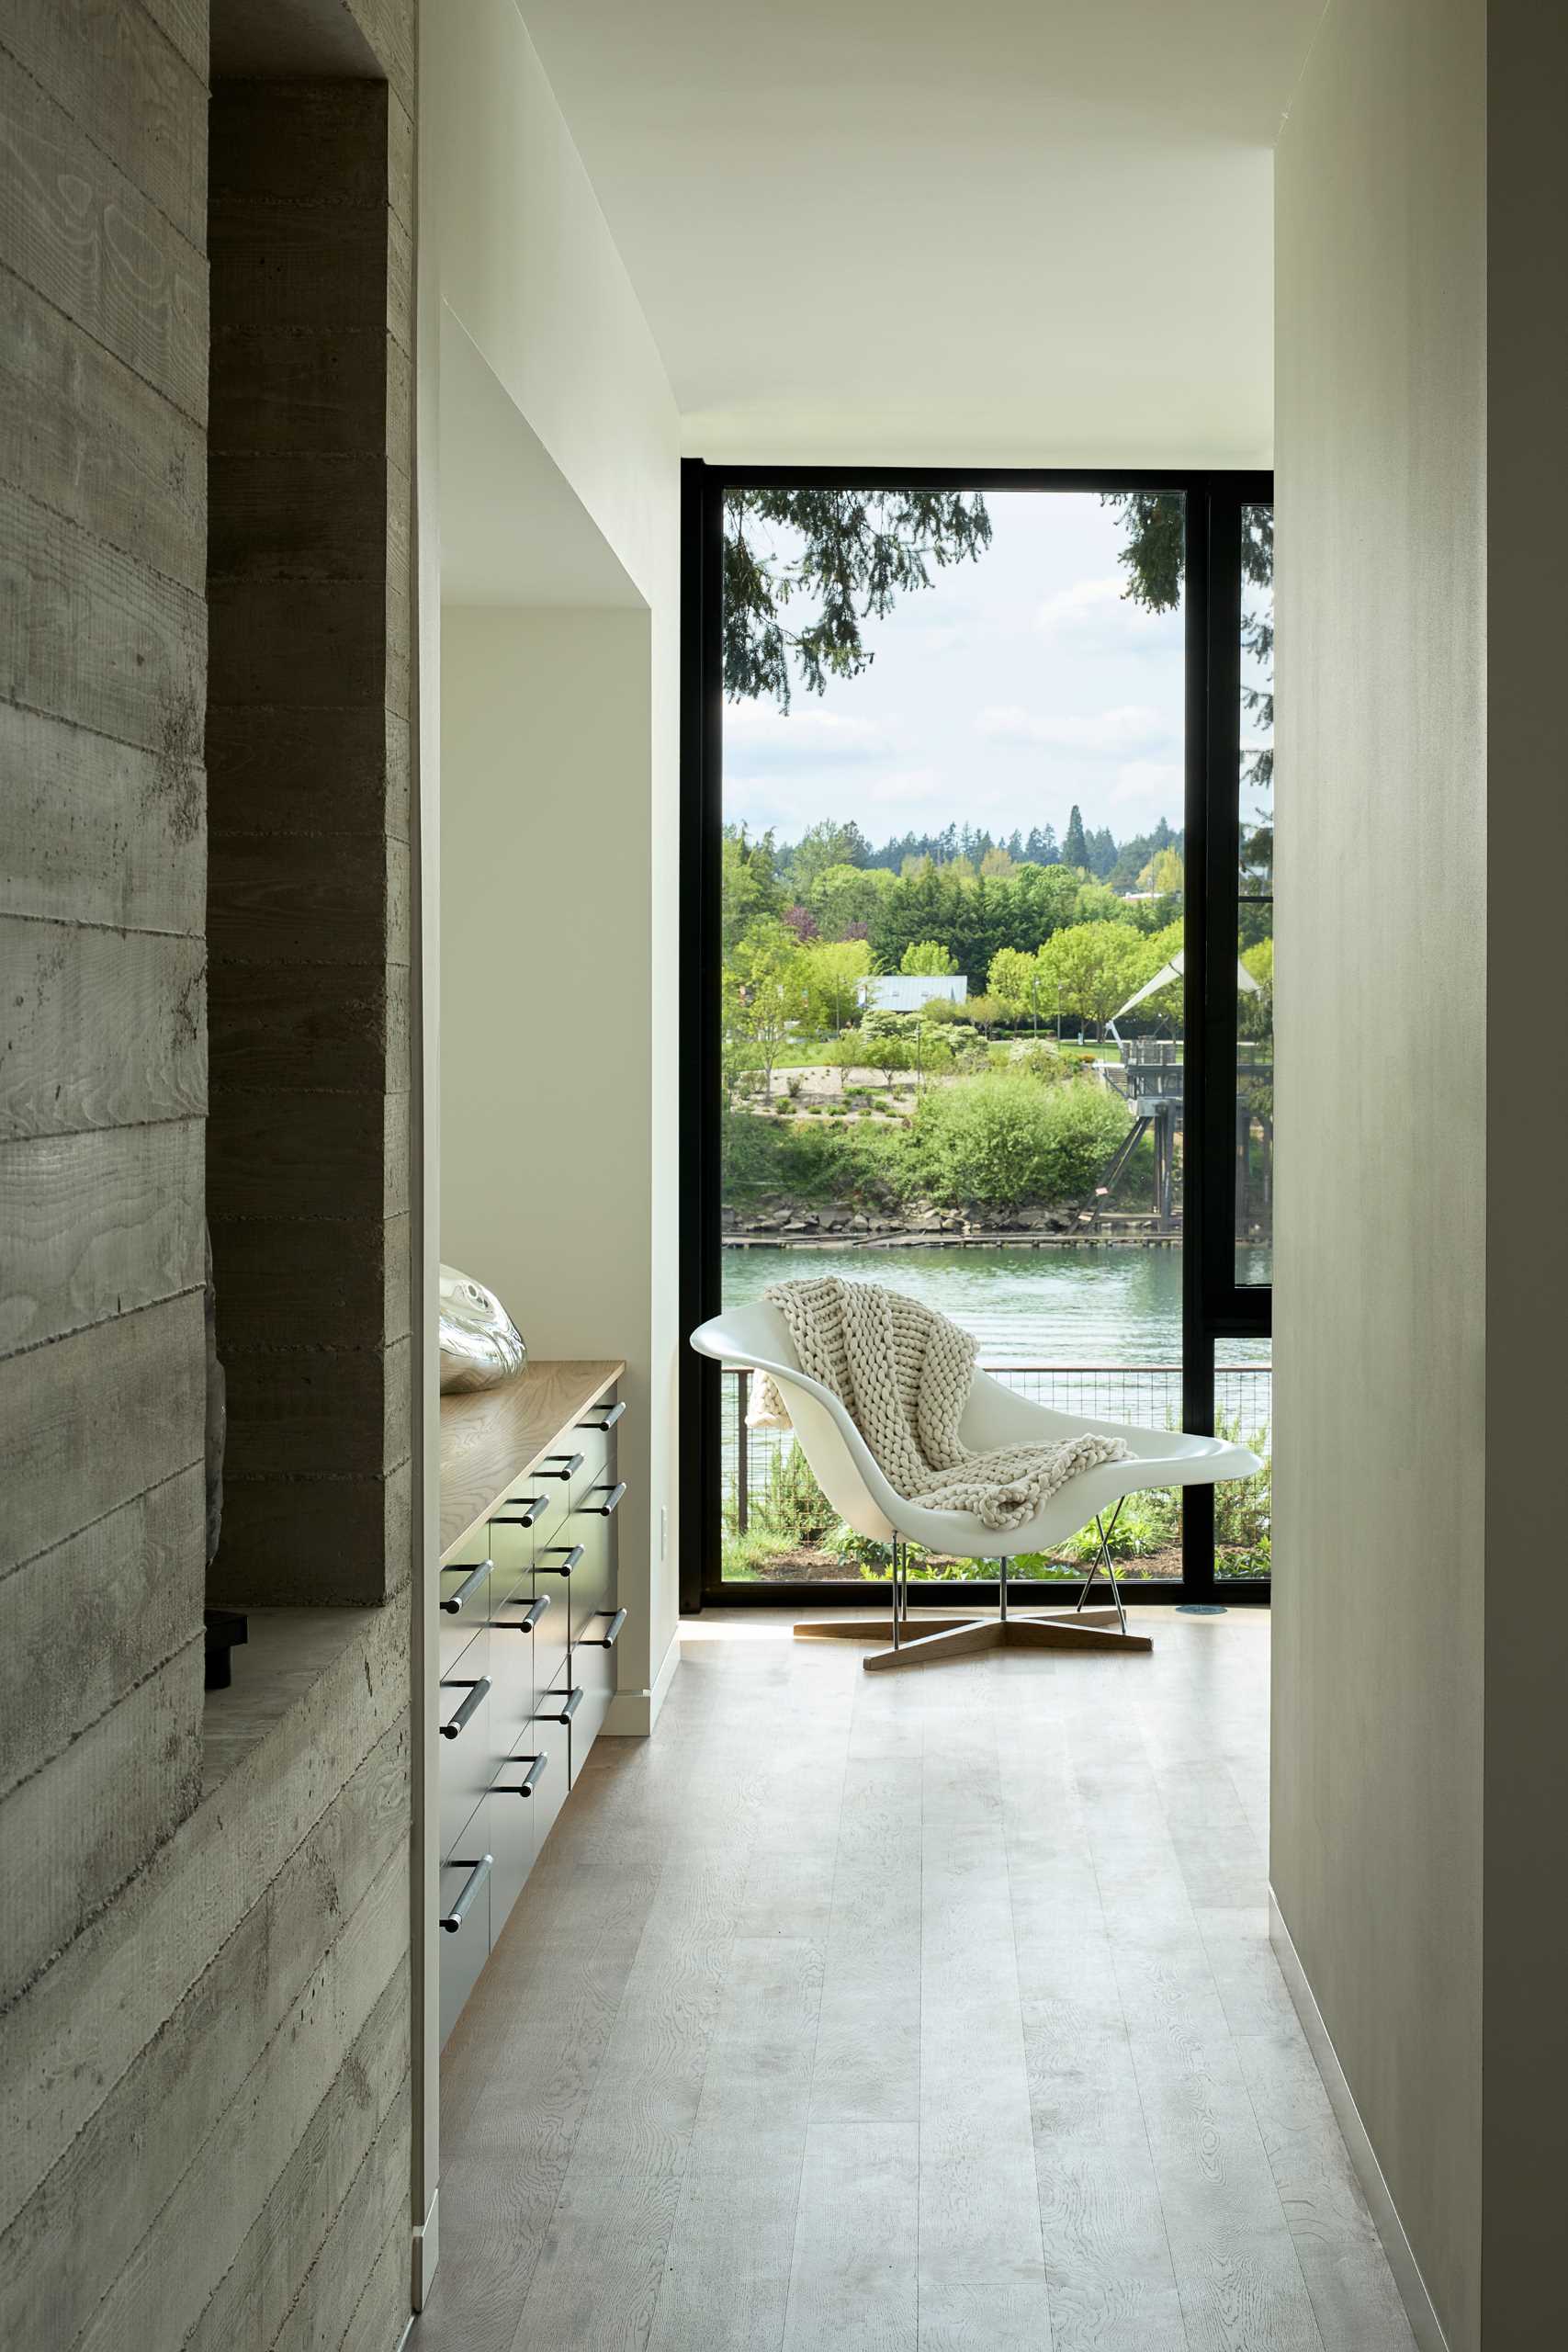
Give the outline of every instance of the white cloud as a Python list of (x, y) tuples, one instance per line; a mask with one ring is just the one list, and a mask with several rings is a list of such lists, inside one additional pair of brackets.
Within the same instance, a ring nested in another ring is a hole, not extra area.
[(724, 719), (726, 765), (739, 775), (808, 761), (814, 765), (857, 763), (887, 756), (895, 746), (887, 728), (875, 722), (798, 704), (786, 714), (771, 702), (749, 701), (726, 706)]
[(923, 826), (933, 812), (940, 812), (943, 822), (954, 805), (952, 778), (937, 767), (860, 769), (856, 775), (852, 804), (846, 807), (841, 786), (824, 771), (824, 763), (814, 759), (797, 768), (773, 770), (751, 781), (742, 809), (727, 798), (727, 811), (743, 816), (753, 833), (771, 830), (794, 840), (818, 821), (854, 816), (867, 831), (880, 837)]
[(1178, 740), (1178, 731), (1169, 716), (1145, 706), (1127, 705), (1093, 714), (1042, 714), (1016, 706), (991, 705), (981, 709), (975, 721), (976, 731), (989, 740), (1001, 742), (1039, 745), (1092, 755), (1120, 757), (1171, 747)]
[(1136, 831), (1160, 814), (1178, 826), (1181, 823), (1184, 802), (1184, 770), (1179, 761), (1164, 762), (1151, 760), (1129, 762), (1119, 766), (1110, 786), (1109, 800), (1116, 808), (1132, 811), (1140, 820), (1129, 830)]
[(1125, 580), (1112, 576), (1082, 580), (1055, 594), (1037, 608), (1034, 626), (1041, 635), (1076, 651), (1134, 654), (1179, 650), (1183, 639), (1181, 613), (1154, 614), (1127, 596)]

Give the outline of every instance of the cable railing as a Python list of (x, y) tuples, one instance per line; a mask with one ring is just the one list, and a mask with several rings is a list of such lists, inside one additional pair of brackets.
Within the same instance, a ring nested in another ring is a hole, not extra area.
[[(1049, 1365), (987, 1359), (981, 1367), (1033, 1401), (1062, 1411), (1159, 1428), (1179, 1426), (1183, 1378), (1180, 1364)], [(788, 1430), (747, 1427), (753, 1372), (750, 1366), (728, 1363), (722, 1367), (721, 1460), (723, 1524), (731, 1533), (745, 1535), (765, 1498), (776, 1490), (783, 1456), (793, 1442)], [(1264, 1455), (1271, 1451), (1271, 1364), (1217, 1366), (1214, 1374), (1216, 1419)]]

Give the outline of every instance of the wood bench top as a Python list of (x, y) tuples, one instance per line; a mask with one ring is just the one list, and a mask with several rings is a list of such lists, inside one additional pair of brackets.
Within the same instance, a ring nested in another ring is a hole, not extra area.
[(518, 1376), (493, 1388), (440, 1398), (440, 1544), (442, 1563), (551, 1450), (558, 1440), (626, 1372), (625, 1360), (531, 1361)]

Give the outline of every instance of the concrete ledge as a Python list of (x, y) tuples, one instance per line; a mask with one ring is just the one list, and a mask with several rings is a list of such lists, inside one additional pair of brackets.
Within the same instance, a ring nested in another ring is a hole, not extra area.
[(232, 1651), (232, 1683), (228, 1689), (205, 1692), (202, 1725), (203, 1766), (202, 1794), (209, 1797), (283, 1721), (351, 1643), (362, 1637), (380, 1612), (373, 1609), (265, 1608), (247, 1611), (247, 1640)]
[(603, 1736), (614, 1737), (646, 1737), (651, 1734), (681, 1661), (681, 1646), (678, 1633), (669, 1645), (650, 1689), (620, 1690), (612, 1700), (603, 1725)]
[(1330, 2100), (1420, 2352), (1451, 2352), (1373, 2147), (1271, 1886), (1269, 1890), (1269, 1937), (1314, 2060)]

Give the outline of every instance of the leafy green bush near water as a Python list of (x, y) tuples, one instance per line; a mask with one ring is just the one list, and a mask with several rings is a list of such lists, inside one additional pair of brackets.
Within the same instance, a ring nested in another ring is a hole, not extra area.
[(886, 1213), (922, 1204), (955, 1208), (1057, 1207), (1084, 1200), (1126, 1131), (1130, 1115), (1122, 1099), (1090, 1081), (1046, 1080), (1032, 1072), (996, 1071), (927, 1091), (910, 1121), (893, 1124), (845, 1116), (805, 1122), (731, 1108), (724, 1114), (722, 1144), (726, 1198), (735, 1203), (776, 1194), (806, 1207), (846, 1201)]
[(938, 1206), (1065, 1205), (1085, 1197), (1128, 1129), (1129, 1113), (1120, 1098), (1093, 1083), (1043, 1084), (1035, 1076), (997, 1073), (927, 1095), (920, 1103), (909, 1138), (909, 1157), (922, 1189)]

